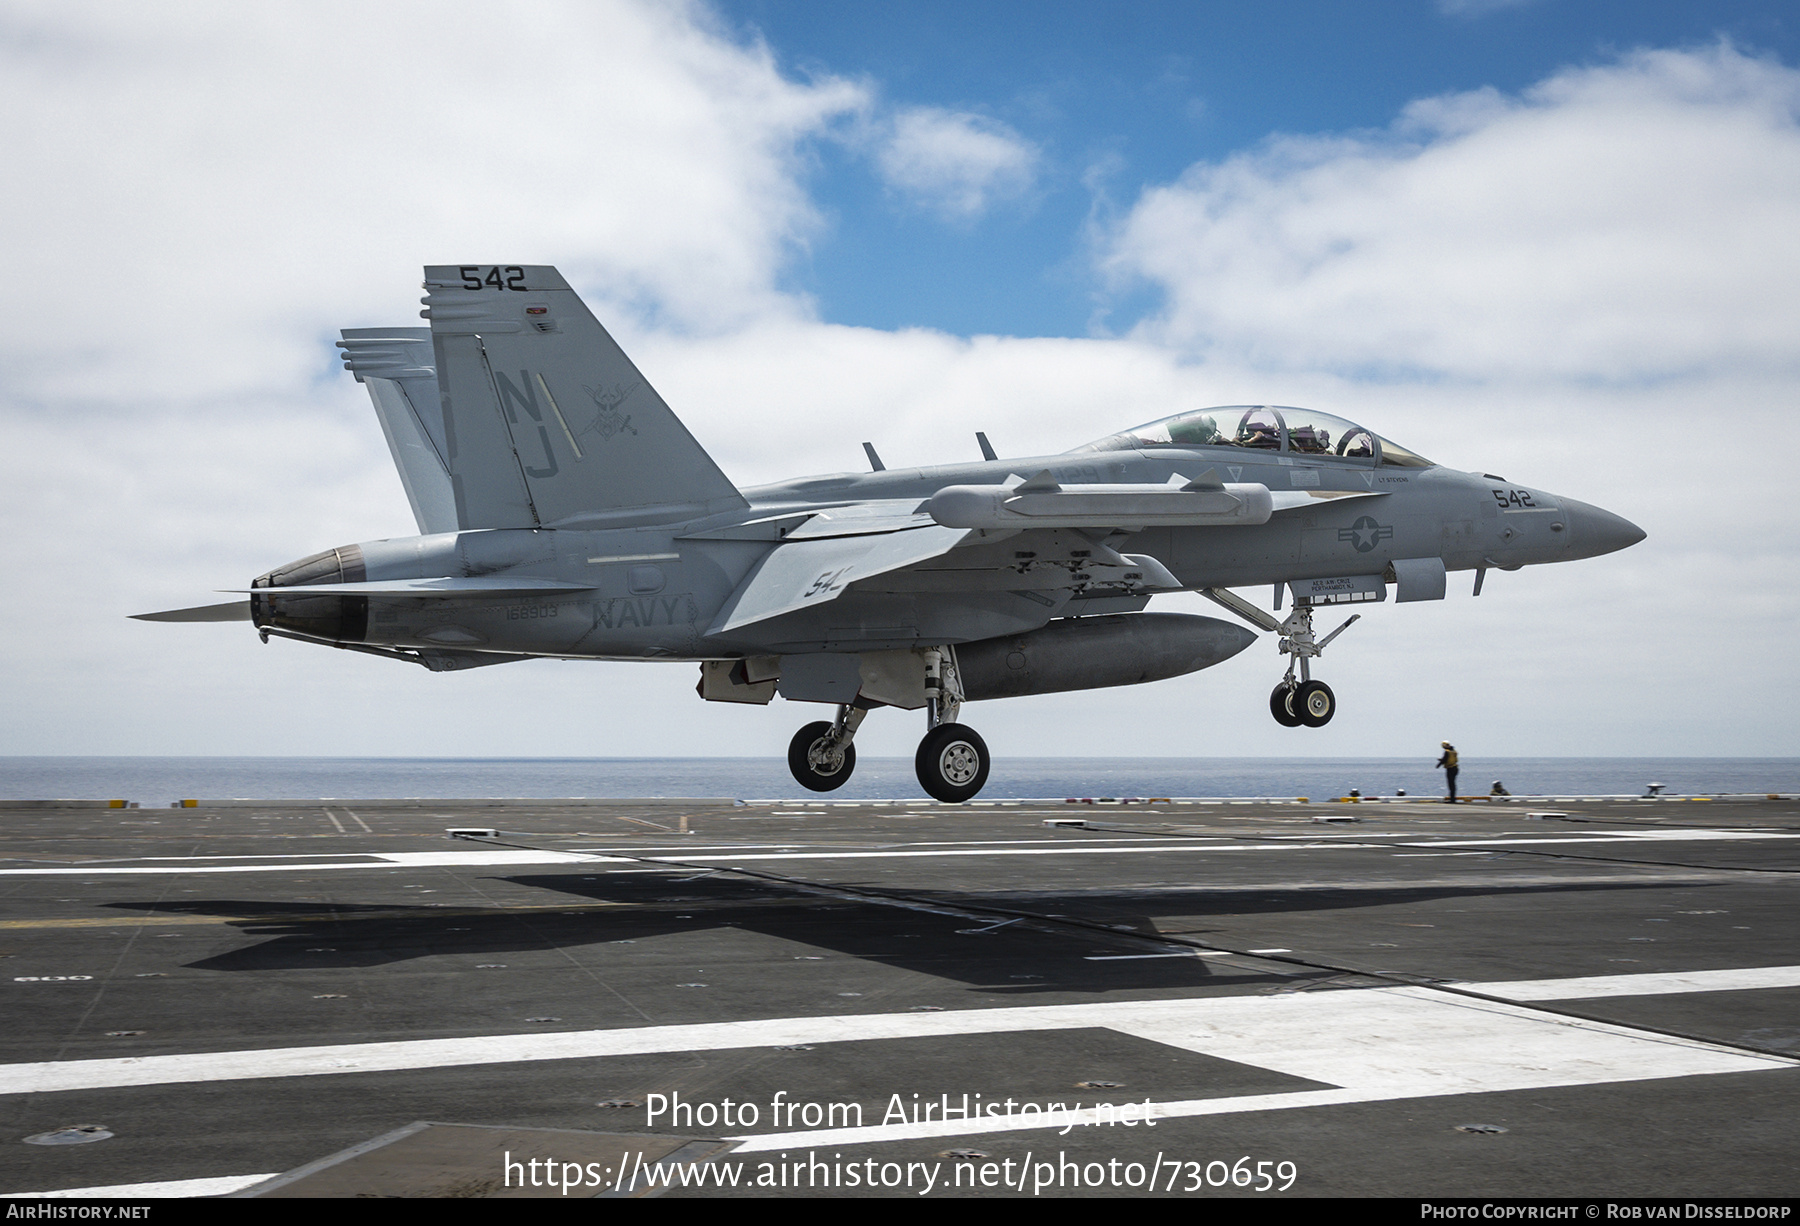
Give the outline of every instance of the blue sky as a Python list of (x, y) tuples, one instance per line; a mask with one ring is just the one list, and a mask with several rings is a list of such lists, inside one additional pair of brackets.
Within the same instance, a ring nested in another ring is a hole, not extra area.
[(1514, 95), (1565, 67), (1608, 62), (1637, 47), (1700, 47), (1728, 41), (1746, 51), (1800, 64), (1800, 11), (1787, 4), (1725, 0), (1709, 3), (1528, 0), (1524, 3), (1171, 3), (834, 3), (734, 0), (717, 8), (741, 36), (765, 40), (782, 69), (795, 77), (845, 76), (868, 80), (887, 103), (963, 111), (1006, 126), (1040, 153), (1031, 186), (976, 217), (952, 224), (881, 183), (858, 148), (824, 139), (813, 144), (810, 183), (829, 225), (790, 269), (787, 283), (816, 299), (824, 319), (886, 329), (922, 326), (963, 334), (1068, 335), (1127, 330), (1149, 306), (1145, 295), (1095, 278), (1085, 257), (1087, 227), (1129, 205), (1143, 185), (1175, 180), (1196, 161), (1217, 161), (1279, 133), (1313, 134), (1387, 128), (1414, 99), (1484, 88)]
[[(1646, 542), (1606, 558), (1490, 576), (1478, 601), (1459, 575), (1447, 600), (1376, 608), (1322, 662), (1342, 714), (1299, 741), (1265, 715), (1281, 662), (1267, 641), (1212, 670), (1151, 686), (985, 704), (969, 714), (997, 754), (1393, 754), (1451, 739), (1472, 754), (1792, 755), (1792, 731), (1770, 716), (1800, 684), (1800, 527), (1787, 451), (1800, 405), (1800, 50), (1791, 3), (793, 4), (769, 0), (439, 0), (436, 4), (0, 2), (0, 192), (12, 280), (0, 340), (0, 520), (11, 582), (0, 589), (0, 753), (390, 755), (777, 754), (818, 708), (699, 703), (690, 666), (538, 661), (449, 675), (216, 626), (149, 626), (126, 615), (206, 603), (276, 565), (331, 547), (416, 531), (372, 411), (331, 345), (339, 327), (416, 325), (422, 264), (543, 263), (560, 267), (729, 477), (742, 486), (862, 466), (865, 439), (894, 467), (975, 458), (978, 429), (1006, 456), (1045, 454), (1205, 404), (1294, 403), (1357, 421), (1432, 459), (1604, 506), (1645, 527)], [(886, 712), (858, 733), (865, 753), (911, 755), (919, 722)], [(1153, 608), (1211, 614), (1199, 596), (1173, 596)]]

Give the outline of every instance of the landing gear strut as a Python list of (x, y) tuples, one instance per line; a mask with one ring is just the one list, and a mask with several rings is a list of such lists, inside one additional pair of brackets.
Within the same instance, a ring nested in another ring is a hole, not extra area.
[(963, 803), (978, 794), (987, 781), (991, 764), (989, 751), (975, 730), (956, 722), (964, 696), (952, 648), (925, 650), (925, 690), (928, 731), (919, 746), (915, 759), (916, 776), (926, 793), (945, 803)]
[(1288, 727), (1322, 727), (1330, 721), (1336, 710), (1335, 696), (1328, 685), (1310, 678), (1310, 660), (1320, 655), (1325, 646), (1361, 617), (1353, 615), (1324, 638), (1314, 641), (1312, 622), (1313, 605), (1305, 599), (1297, 600), (1291, 615), (1281, 621), (1225, 589), (1206, 589), (1202, 593), (1259, 628), (1280, 633), (1279, 650), (1291, 657), (1286, 674), (1270, 696), (1271, 713), (1277, 722)]
[(1310, 659), (1321, 654), (1327, 644), (1361, 617), (1355, 614), (1323, 639), (1315, 642), (1312, 627), (1312, 604), (1297, 600), (1295, 609), (1278, 627), (1283, 636), (1278, 643), (1280, 651), (1291, 656), (1289, 667), (1277, 693), (1287, 691), (1286, 706), (1292, 722), (1277, 712), (1276, 719), (1286, 726), (1322, 727), (1330, 721), (1336, 710), (1335, 697), (1327, 684), (1310, 678)]

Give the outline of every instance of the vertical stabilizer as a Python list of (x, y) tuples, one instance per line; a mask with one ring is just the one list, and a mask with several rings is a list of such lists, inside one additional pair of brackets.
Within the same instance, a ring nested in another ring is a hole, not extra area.
[(454, 531), (458, 526), (451, 480), (447, 464), (442, 406), (436, 378), (430, 330), (421, 328), (366, 328), (342, 330), (345, 366), (367, 387), (421, 534)]
[(745, 507), (740, 494), (553, 267), (543, 266), (473, 265), (427, 267), (424, 317), (429, 319), (443, 406), (447, 463), (458, 521), (465, 527), (533, 527), (606, 520), (640, 508), (667, 508), (670, 520)]

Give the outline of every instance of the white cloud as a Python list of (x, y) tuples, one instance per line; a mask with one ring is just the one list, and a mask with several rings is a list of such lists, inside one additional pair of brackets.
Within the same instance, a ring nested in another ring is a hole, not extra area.
[(1111, 240), (1108, 265), (1119, 276), (1146, 279), (1165, 291), (1166, 303), (1145, 334), (1195, 354), (1234, 355), (1270, 368), (1409, 373), (1465, 379), (1644, 380), (1728, 371), (1796, 372), (1800, 329), (1800, 73), (1721, 47), (1703, 53), (1641, 52), (1612, 65), (1562, 72), (1516, 100), (1487, 92), (1415, 103), (1389, 132), (1356, 137), (1279, 139), (1258, 150), (1192, 169), (1176, 184), (1146, 192)]
[(1539, 2), (1539, 0), (1437, 0), (1437, 6), (1440, 12), (1448, 16), (1460, 18), (1478, 18), (1497, 11), (1528, 6)]
[(696, 5), (602, 1), (564, 4), (14, 5), (0, 18), (0, 136), (9, 152), (0, 201), (10, 234), (12, 294), (0, 362), (13, 389), (99, 395), (127, 380), (162, 397), (180, 370), (185, 395), (286, 387), (316, 363), (319, 332), (338, 325), (414, 318), (418, 266), (475, 259), (558, 263), (609, 301), (654, 309), (673, 325), (712, 330), (793, 306), (772, 291), (777, 271), (818, 220), (794, 173), (797, 145), (864, 101), (861, 88), (835, 80), (800, 85), (781, 76), (766, 51), (721, 37)]
[(1036, 173), (1039, 150), (1007, 125), (981, 116), (929, 107), (916, 107), (899, 112), (876, 153), (877, 168), (888, 186), (951, 221), (975, 220), (1000, 201), (1016, 198), (1030, 189)]

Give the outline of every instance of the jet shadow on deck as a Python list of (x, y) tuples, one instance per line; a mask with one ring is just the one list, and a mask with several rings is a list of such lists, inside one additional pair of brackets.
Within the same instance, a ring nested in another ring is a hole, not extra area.
[[(1180, 937), (1204, 941), (1209, 917), (1335, 912), (1452, 899), (1660, 888), (1655, 883), (1502, 885), (1220, 890), (1147, 890), (1043, 892), (1023, 901), (1014, 890), (983, 897), (965, 892), (915, 893), (888, 903), (840, 898), (724, 876), (682, 880), (546, 874), (498, 879), (568, 896), (567, 910), (553, 905), (502, 909), (224, 899), (107, 904), (114, 908), (160, 914), (215, 915), (260, 942), (184, 965), (197, 969), (230, 972), (382, 966), (427, 957), (485, 957), (736, 930), (1005, 994), (1130, 991), (1267, 982), (1295, 983), (1294, 973), (1261, 974), (1184, 957), (1149, 957), (1159, 936), (1158, 918), (1181, 917)], [(993, 907), (992, 918), (969, 919), (945, 911)]]

